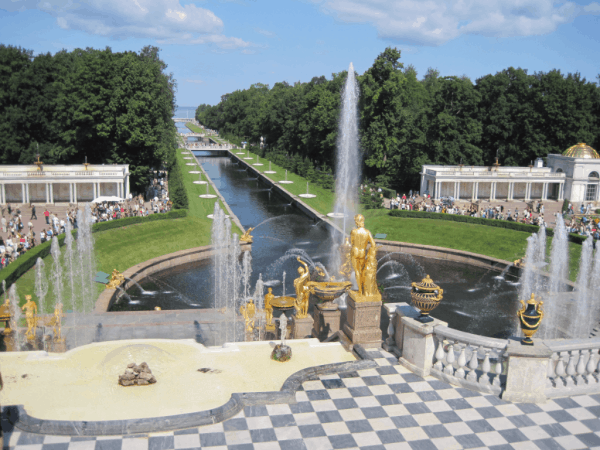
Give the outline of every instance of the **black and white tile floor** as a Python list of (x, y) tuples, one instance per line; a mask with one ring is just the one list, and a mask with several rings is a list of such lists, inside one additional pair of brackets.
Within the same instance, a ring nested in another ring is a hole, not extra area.
[(390, 353), (370, 352), (380, 367), (348, 374), (321, 376), (318, 380), (305, 382), (297, 395), (298, 403), (249, 407), (224, 423), (166, 433), (154, 433), (139, 436), (69, 437), (31, 434), (12, 430), (5, 435), (5, 446), (17, 450), (155, 450), (205, 448), (212, 450), (297, 450), (353, 449), (370, 450), (390, 449), (439, 450), (483, 448), (500, 449), (569, 449), (600, 448), (600, 395), (581, 396), (551, 400), (543, 404), (512, 404), (492, 396), (454, 387), (430, 377), (423, 379), (403, 368)]

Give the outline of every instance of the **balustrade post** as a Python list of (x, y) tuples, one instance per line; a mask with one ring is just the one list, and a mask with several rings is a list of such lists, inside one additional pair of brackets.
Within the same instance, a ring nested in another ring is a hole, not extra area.
[(435, 354), (436, 362), (433, 367), (437, 370), (441, 372), (443, 369), (443, 361), (445, 357), (445, 352), (444, 350), (443, 339), (439, 337), (437, 350)]
[(478, 366), (478, 348), (473, 348), (472, 351), (472, 355), (469, 363), (469, 367), (470, 371), (467, 376), (467, 379), (471, 381), (476, 382), (477, 380), (477, 375), (476, 370)]
[(596, 368), (596, 364), (594, 361), (594, 355), (597, 354), (598, 350), (597, 349), (593, 349), (591, 350), (590, 351), (590, 356), (587, 364), (586, 369), (588, 373), (587, 375), (587, 379), (589, 384), (594, 384), (598, 383), (598, 381), (594, 375), (595, 375)]
[(576, 367), (577, 373), (576, 382), (577, 386), (581, 386), (586, 384), (586, 380), (583, 376), (586, 371), (586, 366), (584, 361), (585, 359), (585, 355), (590, 352), (587, 350), (580, 350), (579, 353), (578, 362)]
[(489, 359), (489, 355), (490, 351), (489, 349), (485, 349), (485, 355), (484, 360), (482, 366), (482, 372), (483, 372), (479, 380), (479, 383), (484, 385), (488, 385), (490, 381), (489, 378), (489, 373), (491, 369), (491, 365)]
[(575, 358), (574, 351), (571, 351), (569, 357), (569, 361), (567, 365), (566, 372), (567, 375), (565, 380), (566, 382), (566, 387), (575, 387), (574, 376), (576, 373), (575, 365), (574, 360)]
[(458, 367), (457, 371), (456, 371), (455, 375), (457, 378), (464, 379), (465, 377), (465, 369), (464, 369), (466, 365), (466, 355), (465, 353), (466, 349), (466, 345), (463, 345), (457, 361)]
[(451, 343), (448, 345), (448, 349), (446, 355), (446, 364), (444, 368), (443, 372), (448, 375), (453, 375), (454, 373), (454, 369), (453, 365), (455, 361), (454, 346), (455, 345)]
[(545, 391), (547, 387), (546, 380), (548, 373), (548, 368), (549, 360), (553, 353), (543, 342), (536, 341), (534, 346), (522, 346), (519, 339), (510, 339), (505, 354), (508, 358), (508, 365), (506, 387), (502, 397), (505, 400), (513, 402), (534, 403), (544, 403), (547, 399)]
[(502, 353), (498, 353), (497, 360), (497, 362), (495, 366), (495, 374), (496, 374), (491, 385), (500, 387), (501, 385), (500, 376), (502, 372)]
[[(405, 316), (400, 318), (399, 324), (396, 328), (396, 342), (398, 342), (398, 334), (401, 333), (402, 337), (402, 357), (400, 357), (399, 362), (414, 373), (423, 377), (428, 376), (432, 368), (435, 349), (435, 345), (433, 335), (435, 327), (442, 325), (447, 327), (447, 323), (434, 318), (432, 322), (424, 324), (408, 316)], [(401, 315), (402, 308), (396, 312)]]

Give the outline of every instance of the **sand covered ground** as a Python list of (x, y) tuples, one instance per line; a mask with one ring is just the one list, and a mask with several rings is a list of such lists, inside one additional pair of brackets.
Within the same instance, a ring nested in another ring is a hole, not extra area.
[[(164, 416), (205, 410), (221, 406), (229, 400), (232, 393), (277, 391), (291, 374), (308, 367), (356, 360), (338, 343), (321, 343), (316, 339), (286, 341), (293, 349), (293, 358), (284, 364), (270, 360), (273, 341), (229, 344), (225, 347), (205, 347), (191, 339), (181, 340), (144, 339), (132, 341), (115, 341), (89, 344), (62, 354), (39, 352), (0, 353), (0, 367), (5, 387), (0, 393), (1, 406), (23, 404), (29, 415), (42, 419), (90, 421), (142, 418)], [(157, 379), (157, 384), (125, 387), (118, 385), (118, 377), (132, 361), (138, 364), (146, 362)], [(213, 372), (201, 373), (200, 368), (210, 368)]]

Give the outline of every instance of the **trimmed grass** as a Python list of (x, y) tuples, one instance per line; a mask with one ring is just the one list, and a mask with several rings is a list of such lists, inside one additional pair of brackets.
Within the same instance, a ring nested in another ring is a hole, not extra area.
[[(184, 165), (190, 160), (183, 160), (182, 150), (177, 149), (177, 161), (181, 168), (185, 187), (189, 198), (189, 213), (187, 218), (152, 222), (121, 227), (94, 234), (97, 271), (111, 273), (114, 268), (121, 272), (134, 265), (153, 258), (178, 251), (211, 244), (212, 220), (205, 217), (213, 212), (215, 199), (202, 199), (197, 196), (206, 192), (206, 185), (196, 185), (191, 182), (198, 179), (198, 174), (189, 174), (189, 170), (198, 170), (193, 166)], [(33, 268), (17, 280), (17, 290), (22, 306), (25, 302), (25, 294), (32, 294), (34, 301), (39, 302), (35, 293), (35, 269)], [(45, 313), (52, 313), (55, 299), (51, 286), (45, 300)], [(44, 258), (46, 277), (49, 281), (53, 263), (52, 256)], [(63, 275), (64, 299), (70, 299), (69, 283), (66, 274)], [(105, 285), (97, 284), (97, 295), (105, 289)], [(209, 193), (214, 194), (214, 190), (209, 184)], [(240, 233), (239, 229), (233, 224), (234, 231)], [(64, 253), (63, 246), (60, 251)]]
[[(421, 219), (393, 217), (388, 214), (389, 210), (369, 210), (362, 212), (365, 216), (365, 225), (373, 234), (380, 233), (388, 234), (386, 240), (436, 246), (471, 252), (510, 261), (521, 258), (526, 254), (527, 238), (532, 234), (513, 230), (458, 222)], [(570, 258), (570, 278), (573, 282), (576, 278), (581, 254), (581, 246), (570, 242), (569, 246)], [(552, 238), (548, 237), (547, 244), (547, 253), (550, 254)]]
[[(309, 183), (309, 193), (317, 196), (314, 198), (301, 198), (302, 202), (308, 205), (323, 214), (327, 214), (333, 211), (335, 199), (334, 194), (331, 190), (325, 189), (313, 183)], [(294, 195), (305, 194), (307, 186), (307, 179), (298, 175), (288, 171), (287, 180), (294, 182), (291, 184), (284, 184), (280, 186)], [(275, 182), (285, 180), (285, 169), (271, 162), (271, 170), (277, 172), (274, 174), (264, 174)], [(269, 170), (269, 160), (259, 157), (258, 160), (264, 166), (251, 166), (262, 173)], [(249, 151), (249, 155), (254, 159), (244, 161), (250, 164), (255, 164), (257, 155)], [(243, 159), (248, 152), (244, 150), (232, 150), (232, 152), (244, 152), (244, 155), (236, 155)]]

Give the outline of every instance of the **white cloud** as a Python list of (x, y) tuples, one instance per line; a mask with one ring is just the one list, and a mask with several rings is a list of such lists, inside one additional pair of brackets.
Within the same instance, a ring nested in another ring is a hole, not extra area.
[(0, 8), (9, 11), (23, 11), (27, 9), (38, 9), (56, 17), (58, 26), (63, 29), (81, 30), (90, 34), (105, 36), (117, 39), (133, 38), (152, 38), (164, 43), (195, 44), (208, 44), (223, 50), (229, 50), (251, 46), (253, 44), (234, 37), (230, 37), (222, 35), (223, 21), (211, 11), (192, 4), (181, 5), (179, 0), (10, 0), (1, 2)]
[(274, 38), (279, 39), (279, 37), (273, 32), (259, 28), (254, 28), (254, 31), (260, 34), (269, 38)]
[(570, 22), (579, 15), (600, 14), (600, 5), (596, 2), (583, 6), (568, 2), (561, 3), (557, 0), (370, 0), (310, 0), (314, 3), (319, 4), (322, 10), (334, 16), (341, 21), (351, 23), (370, 23), (375, 26), (381, 38), (426, 45), (437, 46), (465, 34), (471, 34), (495, 37), (530, 36), (551, 33), (561, 24)]

